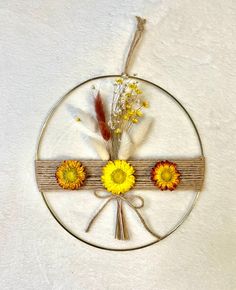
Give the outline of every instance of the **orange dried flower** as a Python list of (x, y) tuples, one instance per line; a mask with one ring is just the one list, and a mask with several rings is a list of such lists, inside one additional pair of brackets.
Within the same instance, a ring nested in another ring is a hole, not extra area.
[(67, 160), (62, 162), (60, 166), (58, 166), (56, 173), (56, 178), (59, 185), (64, 189), (76, 190), (77, 189), (82, 185), (86, 177), (84, 168), (79, 161), (73, 160)]
[(177, 169), (177, 165), (174, 163), (167, 161), (160, 161), (162, 162), (157, 162), (155, 166), (151, 171), (151, 178), (154, 182), (154, 184), (162, 190), (168, 190), (173, 191), (171, 190), (177, 189), (176, 188), (180, 182), (180, 173)]

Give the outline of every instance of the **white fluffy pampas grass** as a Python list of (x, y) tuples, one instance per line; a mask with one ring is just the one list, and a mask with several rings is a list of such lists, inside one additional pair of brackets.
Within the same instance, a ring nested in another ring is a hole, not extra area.
[(81, 124), (84, 128), (93, 133), (96, 133), (98, 129), (98, 125), (96, 120), (90, 113), (86, 112), (83, 110), (79, 108), (75, 108), (75, 107), (69, 104), (67, 106), (68, 110), (73, 118), (76, 120), (79, 118), (80, 120), (79, 124)]
[(89, 113), (79, 108), (77, 108), (69, 104), (67, 106), (69, 112), (74, 119), (78, 121), (77, 123), (82, 127), (79, 128), (83, 129), (84, 133), (88, 136), (91, 144), (100, 158), (102, 159), (100, 160), (109, 160), (110, 156), (107, 149), (106, 143), (101, 137), (98, 130), (98, 123), (96, 119)]
[(104, 140), (99, 139), (95, 138), (90, 138), (90, 142), (93, 147), (94, 148), (101, 159), (102, 160), (109, 160), (110, 156), (106, 148), (106, 144), (105, 144)]
[(131, 156), (137, 148), (146, 138), (151, 128), (152, 122), (153, 122), (153, 118), (147, 117), (142, 120), (139, 125), (135, 125), (135, 132), (131, 131), (129, 135), (129, 133), (123, 130), (118, 156), (118, 158), (122, 160), (126, 160), (131, 157)]
[(123, 131), (121, 139), (120, 148), (119, 147), (118, 158), (121, 160), (126, 160), (131, 156), (132, 152), (134, 146), (129, 134), (125, 131)]

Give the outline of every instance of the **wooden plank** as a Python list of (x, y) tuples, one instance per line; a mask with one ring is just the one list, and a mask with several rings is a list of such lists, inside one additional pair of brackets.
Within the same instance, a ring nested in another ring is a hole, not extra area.
[[(176, 163), (178, 169), (181, 174), (181, 180), (178, 189), (183, 190), (191, 190), (200, 191), (203, 185), (205, 164), (204, 158), (200, 157), (199, 158), (189, 159), (174, 159), (169, 161)], [(63, 190), (58, 184), (55, 177), (56, 170), (63, 160), (39, 160), (35, 161), (36, 177), (38, 187), (40, 191), (58, 191)], [(136, 180), (134, 189), (149, 190), (159, 190), (153, 183), (150, 178), (150, 174), (151, 170), (159, 160), (130, 160), (129, 162), (135, 169), (135, 174)], [(86, 180), (84, 184), (79, 190), (105, 190), (100, 180), (103, 166), (105, 166), (107, 162), (98, 160), (79, 160), (85, 168), (86, 172)]]

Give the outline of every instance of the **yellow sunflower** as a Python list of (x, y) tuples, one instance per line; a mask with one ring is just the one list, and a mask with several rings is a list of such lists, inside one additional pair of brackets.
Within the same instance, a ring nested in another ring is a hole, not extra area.
[(58, 166), (56, 173), (56, 178), (58, 183), (62, 188), (66, 189), (75, 190), (79, 188), (83, 183), (85, 179), (86, 174), (84, 168), (79, 161), (71, 160), (67, 160), (62, 162), (60, 166)]
[(162, 162), (157, 162), (154, 168), (152, 169), (151, 174), (151, 178), (154, 182), (156, 186), (157, 186), (162, 190), (173, 190), (177, 187), (180, 182), (180, 174), (178, 170), (177, 169), (176, 164), (168, 161), (160, 161)]
[(127, 162), (123, 160), (117, 160), (113, 161), (109, 161), (103, 169), (103, 175), (101, 176), (101, 180), (104, 186), (107, 190), (113, 194), (122, 194), (128, 191), (134, 186), (135, 182), (134, 172), (135, 172), (134, 168)]

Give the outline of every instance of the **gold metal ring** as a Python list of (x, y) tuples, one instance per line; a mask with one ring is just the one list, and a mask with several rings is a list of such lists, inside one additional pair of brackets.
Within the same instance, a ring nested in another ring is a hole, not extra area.
[[(66, 231), (77, 239), (85, 243), (86, 244), (94, 247), (100, 249), (112, 251), (128, 251), (141, 249), (153, 245), (169, 236), (179, 228), (188, 217), (195, 206), (201, 192), (195, 192), (195, 196), (190, 206), (181, 219), (177, 222), (173, 228), (169, 231), (161, 238), (147, 244), (135, 247), (129, 248), (110, 248), (92, 243), (85, 240), (80, 237), (75, 233), (67, 226), (63, 222), (56, 213), (53, 208), (50, 204), (44, 192), (41, 192), (44, 201), (47, 207), (52, 215), (56, 220)], [(43, 138), (46, 131), (48, 125), (54, 114), (58, 108), (68, 96), (78, 88), (84, 85), (89, 82), (100, 79), (120, 77), (122, 75), (105, 75), (91, 78), (83, 82), (76, 86), (65, 94), (55, 105), (51, 110), (48, 115), (44, 123), (40, 133), (36, 150), (35, 160), (40, 160), (40, 150)], [(191, 123), (197, 136), (198, 141), (201, 153), (201, 157), (204, 158), (204, 155), (202, 141), (200, 135), (194, 122), (190, 115), (183, 105), (169, 92), (158, 85), (152, 82), (138, 77), (130, 76), (130, 78), (138, 80), (149, 84), (159, 89), (163, 92), (169, 97), (177, 103), (187, 116)]]

